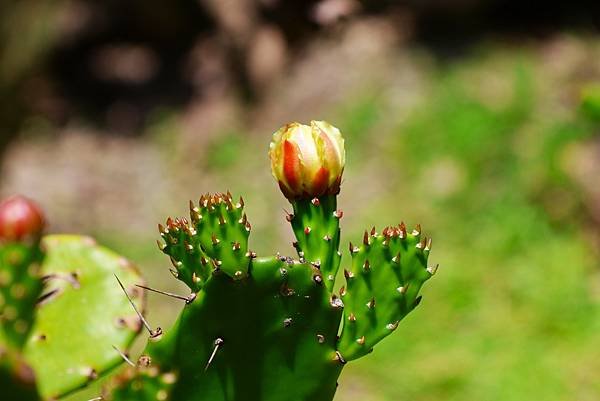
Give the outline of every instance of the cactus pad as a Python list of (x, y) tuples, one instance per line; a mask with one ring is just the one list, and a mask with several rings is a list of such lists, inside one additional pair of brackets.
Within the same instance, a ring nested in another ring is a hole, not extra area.
[(142, 325), (115, 280), (116, 274), (128, 288), (128, 292), (141, 310), (143, 303), (143, 293), (132, 285), (142, 281), (136, 269), (124, 258), (98, 245), (89, 237), (62, 235), (54, 235), (43, 238), (43, 244), (47, 254), (41, 269), (45, 282), (45, 289), (40, 300), (35, 323), (23, 353), (36, 372), (40, 393), (46, 398), (56, 398), (85, 385), (99, 375), (123, 361), (114, 348), (127, 349)]
[(243, 210), (244, 204), (242, 199), (236, 203), (230, 193), (225, 194), (204, 195), (200, 198), (198, 207), (190, 201), (190, 212), (191, 224), (184, 218), (167, 220), (166, 227), (159, 225), (159, 231), (166, 244), (158, 243), (162, 250), (169, 255), (174, 266), (173, 274), (189, 286), (194, 292), (198, 291), (209, 277), (212, 270), (222, 271), (226, 274), (236, 279), (241, 279), (247, 275), (248, 265), (253, 253), (248, 251), (248, 239), (251, 227)]
[[(237, 281), (225, 274), (213, 274), (195, 300), (186, 306), (177, 324), (158, 342), (149, 342), (145, 356), (150, 358), (154, 367), (177, 378), (169, 393), (170, 400), (249, 400), (273, 401), (290, 400), (330, 400), (335, 392), (337, 378), (343, 366), (336, 353), (336, 336), (343, 307), (337, 298), (331, 298), (323, 282), (321, 274), (314, 266), (289, 259), (272, 257), (253, 259), (246, 278)], [(148, 388), (153, 395), (167, 387), (156, 388), (157, 383), (142, 373), (145, 368), (127, 385), (114, 392), (113, 399), (120, 401), (139, 399), (135, 387)], [(318, 376), (323, 380), (308, 380)]]
[(376, 234), (374, 227), (370, 233), (365, 231), (362, 244), (356, 247), (350, 244), (350, 251), (352, 255), (352, 269), (345, 271), (347, 285), (339, 291), (345, 305), (344, 316), (344, 324), (338, 348), (346, 360), (353, 360), (371, 352), (373, 346), (396, 329), (400, 320), (416, 307), (420, 300), (418, 294), (422, 285), (436, 271), (432, 268), (427, 268), (427, 259), (432, 241), (421, 237), (420, 225), (412, 233), (408, 233), (403, 223), (396, 227), (386, 227), (381, 234)]

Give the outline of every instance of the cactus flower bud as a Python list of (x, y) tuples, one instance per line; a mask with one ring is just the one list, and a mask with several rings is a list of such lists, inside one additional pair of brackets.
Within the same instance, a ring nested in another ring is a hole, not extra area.
[(0, 241), (20, 241), (29, 237), (39, 237), (43, 231), (45, 223), (43, 215), (39, 207), (33, 201), (21, 196), (13, 196), (0, 202)]
[(341, 179), (345, 162), (344, 140), (339, 130), (325, 121), (311, 121), (310, 126), (305, 125), (294, 122), (286, 125), (274, 133), (269, 152), (271, 160), (272, 174), (277, 181), (284, 195), (290, 200), (302, 198), (312, 198), (328, 194), (339, 194)]

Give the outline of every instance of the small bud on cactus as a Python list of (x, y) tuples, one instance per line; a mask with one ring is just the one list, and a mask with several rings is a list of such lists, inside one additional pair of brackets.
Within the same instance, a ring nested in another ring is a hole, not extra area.
[(297, 123), (289, 123), (274, 133), (270, 148), (271, 167), (274, 178), (278, 181), (283, 194), (290, 200), (305, 198), (313, 198), (328, 194), (334, 195), (339, 193), (341, 179), (345, 162), (344, 140), (339, 130), (325, 121), (311, 121), (310, 126)]
[(7, 241), (20, 241), (29, 237), (39, 237), (43, 231), (45, 223), (43, 215), (39, 207), (32, 201), (22, 196), (14, 196), (5, 200), (0, 203), (0, 240)]

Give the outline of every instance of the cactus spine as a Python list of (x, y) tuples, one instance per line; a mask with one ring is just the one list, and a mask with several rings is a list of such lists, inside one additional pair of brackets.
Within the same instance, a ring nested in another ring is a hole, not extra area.
[(245, 214), (243, 199), (236, 203), (230, 193), (202, 196), (197, 204), (190, 202), (190, 218), (167, 219), (166, 225), (159, 225), (160, 236), (159, 248), (170, 257), (173, 266), (172, 274), (190, 287), (191, 295), (178, 297), (184, 301), (183, 310), (175, 326), (160, 337), (152, 336), (138, 363), (126, 370), (106, 391), (105, 398), (117, 401), (133, 400), (222, 401), (259, 401), (332, 400), (337, 386), (337, 379), (345, 364), (370, 352), (377, 343), (396, 329), (401, 319), (418, 305), (420, 287), (436, 270), (426, 266), (432, 242), (421, 236), (420, 226), (408, 233), (404, 224), (385, 228), (380, 234), (374, 229), (365, 233), (361, 246), (350, 245), (353, 266), (345, 272), (345, 284), (338, 293), (333, 292), (341, 258), (339, 222), (343, 214), (337, 207), (336, 201), (345, 159), (342, 138), (337, 129), (324, 122), (313, 122), (310, 127), (295, 123), (287, 125), (275, 134), (270, 153), (274, 175), (293, 208), (293, 213), (286, 216), (294, 232), (297, 257), (277, 256), (258, 256), (247, 247), (251, 227)]

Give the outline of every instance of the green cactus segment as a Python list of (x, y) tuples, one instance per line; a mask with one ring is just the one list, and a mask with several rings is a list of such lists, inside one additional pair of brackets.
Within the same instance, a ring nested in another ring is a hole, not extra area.
[(139, 310), (143, 309), (143, 292), (133, 285), (143, 282), (136, 269), (124, 258), (103, 247), (99, 246), (89, 237), (62, 235), (52, 235), (42, 239), (46, 254), (42, 268), (46, 286), (38, 307), (36, 320), (29, 340), (24, 349), (25, 356), (37, 373), (38, 387), (44, 398), (55, 398), (81, 387), (101, 374), (121, 363), (122, 359), (113, 347), (124, 350), (131, 344), (141, 327), (140, 321), (115, 279), (114, 275), (119, 276)]
[(22, 347), (33, 324), (35, 307), (38, 298), (42, 290), (42, 281), (39, 273), (40, 265), (43, 255), (37, 242), (28, 244), (20, 242), (18, 243), (8, 243), (0, 244), (0, 331), (7, 346), (17, 350)]
[(195, 292), (201, 289), (213, 270), (222, 271), (229, 276), (238, 279), (246, 278), (249, 262), (255, 253), (248, 251), (248, 239), (251, 227), (243, 210), (244, 204), (242, 199), (236, 203), (230, 193), (224, 194), (204, 195), (200, 198), (198, 206), (190, 202), (190, 214), (191, 222), (184, 218), (178, 219), (168, 219), (166, 227), (158, 226), (166, 245), (158, 243), (163, 251), (170, 256), (175, 269), (173, 274), (185, 283)]
[(420, 300), (418, 293), (423, 283), (435, 273), (435, 268), (427, 268), (427, 259), (431, 246), (431, 241), (421, 237), (419, 225), (412, 233), (408, 233), (403, 223), (396, 227), (387, 227), (382, 234), (377, 234), (373, 228), (370, 233), (365, 232), (361, 246), (349, 245), (352, 256), (352, 267), (350, 271), (345, 271), (347, 285), (340, 290), (341, 298), (345, 304), (343, 328), (338, 348), (343, 357), (349, 361), (363, 356), (371, 351), (373, 346), (396, 329), (400, 320), (416, 307)]
[(294, 215), (287, 215), (297, 240), (294, 244), (300, 258), (319, 267), (323, 274), (327, 289), (332, 290), (342, 256), (339, 252), (340, 234), (339, 221), (342, 216), (342, 212), (336, 209), (336, 195), (329, 195), (311, 199), (300, 199), (292, 201)]
[[(186, 401), (204, 400), (219, 401), (231, 400), (244, 401), (331, 400), (335, 391), (337, 378), (343, 366), (336, 353), (337, 334), (343, 306), (338, 298), (331, 298), (324, 284), (321, 272), (314, 266), (289, 259), (272, 257), (255, 259), (250, 264), (247, 278), (236, 280), (225, 274), (213, 274), (195, 300), (186, 306), (174, 328), (167, 332), (159, 342), (149, 342), (145, 354), (164, 371), (176, 373), (177, 377), (170, 394), (171, 400)], [(139, 400), (133, 396), (117, 400)]]
[(174, 372), (168, 372), (164, 373), (156, 366), (139, 365), (136, 367), (130, 367), (120, 374), (115, 381), (111, 394), (102, 399), (112, 401), (138, 401), (142, 400), (165, 401), (174, 400), (170, 396), (171, 389), (178, 378)]
[(0, 392), (2, 401), (39, 401), (40, 399), (36, 389), (34, 373), (32, 369), (24, 362), (20, 354), (0, 347)]

